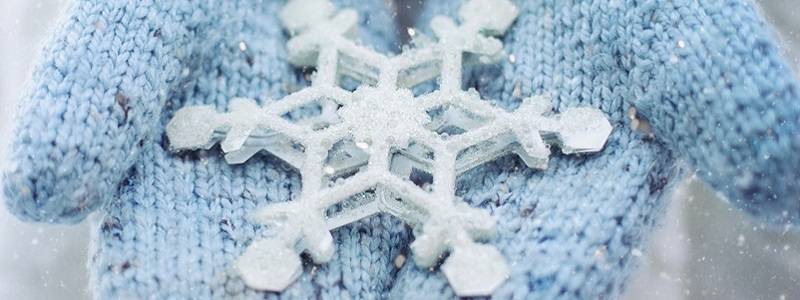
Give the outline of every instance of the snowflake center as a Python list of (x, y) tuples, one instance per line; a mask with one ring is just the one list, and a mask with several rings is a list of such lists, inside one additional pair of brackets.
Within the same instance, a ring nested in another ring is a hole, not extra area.
[(343, 107), (340, 111), (341, 116), (356, 141), (365, 142), (369, 144), (376, 143), (389, 146), (396, 145), (404, 146), (408, 141), (418, 133), (424, 130), (424, 126), (430, 119), (425, 111), (413, 103), (414, 99), (412, 94), (409, 90), (388, 91), (384, 89), (365, 87), (357, 89), (353, 96), (353, 101), (350, 105)]

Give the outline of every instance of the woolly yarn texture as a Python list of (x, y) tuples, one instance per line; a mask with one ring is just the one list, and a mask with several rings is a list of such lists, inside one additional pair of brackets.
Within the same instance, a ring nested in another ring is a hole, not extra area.
[[(677, 179), (676, 158), (686, 159), (713, 186), (726, 193), (734, 204), (775, 224), (795, 221), (800, 213), (796, 181), (799, 163), (797, 84), (781, 58), (768, 30), (749, 1), (648, 1), (518, 2), (520, 17), (503, 40), (514, 61), (466, 73), (467, 82), (503, 106), (515, 108), (521, 96), (550, 94), (557, 112), (572, 106), (592, 106), (607, 112), (615, 128), (605, 151), (590, 158), (554, 156), (547, 171), (530, 171), (518, 159), (510, 157), (469, 172), (459, 179), (458, 194), (473, 205), (491, 212), (499, 221), (497, 238), (491, 241), (511, 263), (511, 278), (493, 294), (498, 297), (565, 298), (616, 297), (634, 264), (631, 249), (639, 249), (662, 211), (664, 190)], [(194, 104), (209, 104), (222, 111), (233, 96), (254, 98), (263, 103), (282, 96), (304, 84), (302, 73), (285, 63), (284, 36), (275, 14), (282, 2), (191, 3), (187, 1), (123, 3), (79, 0), (55, 39), (47, 46), (21, 110), (12, 158), (17, 164), (3, 179), (9, 210), (28, 220), (76, 222), (98, 207), (101, 215), (92, 256), (93, 283), (100, 298), (262, 298), (264, 294), (247, 289), (230, 266), (262, 228), (246, 221), (244, 215), (268, 203), (287, 200), (300, 188), (297, 175), (275, 158), (260, 156), (241, 166), (228, 166), (216, 150), (179, 156), (168, 153), (162, 130), (176, 108)], [(411, 233), (397, 220), (381, 214), (334, 232), (338, 254), (325, 266), (308, 265), (298, 281), (277, 297), (373, 297), (424, 298), (453, 296), (443, 275), (416, 268), (412, 262), (396, 267), (393, 258), (407, 251)], [(394, 40), (390, 15), (380, 1), (356, 3), (363, 21), (365, 44), (388, 50)], [(631, 131), (627, 110), (633, 105), (654, 127), (653, 139)], [(424, 15), (453, 14), (461, 3), (429, 2)]]

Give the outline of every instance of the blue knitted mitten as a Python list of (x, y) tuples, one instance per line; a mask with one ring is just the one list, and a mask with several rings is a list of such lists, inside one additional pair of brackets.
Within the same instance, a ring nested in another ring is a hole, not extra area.
[[(270, 202), (287, 200), (300, 186), (298, 175), (276, 158), (258, 155), (242, 166), (228, 165), (217, 150), (179, 155), (168, 152), (164, 128), (176, 109), (192, 104), (211, 104), (224, 111), (232, 97), (250, 97), (262, 103), (278, 99), (307, 85), (304, 71), (292, 68), (285, 59), (286, 37), (277, 16), (284, 1), (114, 1), (80, 0), (74, 3), (69, 17), (49, 43), (34, 74), (31, 89), (22, 102), (12, 157), (17, 166), (6, 173), (3, 181), (8, 209), (24, 220), (75, 223), (100, 208), (91, 257), (91, 287), (101, 299), (263, 297), (262, 293), (245, 288), (232, 264), (262, 228), (246, 221), (246, 215)], [(335, 232), (339, 244), (336, 260), (322, 267), (309, 266), (307, 272), (284, 294), (304, 298), (319, 295), (367, 297), (385, 295), (395, 271), (390, 260), (403, 249), (408, 234), (401, 223), (386, 216), (378, 216)], [(380, 1), (341, 1), (336, 5), (359, 9), (363, 42), (382, 51), (397, 50), (391, 11)]]
[[(799, 187), (795, 185), (800, 167), (800, 108), (795, 77), (782, 61), (769, 30), (748, 0), (683, 1), (518, 1), (520, 16), (504, 40), (511, 59), (499, 66), (478, 68), (465, 73), (467, 84), (506, 108), (514, 108), (524, 96), (549, 93), (556, 109), (592, 105), (608, 114), (615, 128), (603, 152), (582, 157), (554, 155), (546, 171), (534, 171), (512, 156), (470, 171), (459, 180), (458, 194), (471, 204), (489, 211), (498, 219), (498, 237), (491, 241), (511, 263), (511, 277), (494, 294), (502, 298), (612, 298), (618, 295), (633, 266), (632, 249), (641, 249), (664, 207), (663, 194), (681, 173), (675, 161), (683, 158), (736, 205), (772, 223), (796, 222), (800, 215)], [(263, 104), (304, 87), (304, 70), (293, 69), (285, 60), (285, 36), (277, 16), (282, 1), (132, 1), (79, 0), (44, 54), (22, 106), (12, 156), (17, 165), (6, 173), (3, 183), (9, 209), (23, 219), (50, 222), (77, 222), (96, 209), (101, 210), (91, 257), (92, 283), (100, 298), (263, 298), (265, 294), (245, 287), (232, 264), (263, 228), (247, 221), (245, 215), (268, 203), (287, 200), (300, 189), (298, 174), (273, 156), (256, 156), (243, 165), (228, 165), (216, 149), (176, 155), (168, 151), (163, 128), (176, 109), (193, 104), (210, 104), (223, 111), (232, 97), (250, 97)], [(444, 276), (408, 263), (398, 267), (393, 258), (408, 251), (411, 232), (399, 220), (380, 214), (334, 231), (337, 248), (333, 261), (322, 266), (308, 264), (300, 278), (279, 296), (296, 298), (393, 297), (415, 299), (454, 296)], [(354, 6), (362, 17), (363, 42), (384, 51), (397, 50), (391, 12), (379, 1), (340, 0), (337, 6)], [(421, 28), (433, 14), (454, 15), (461, 2), (429, 1), (420, 19)], [(631, 130), (630, 106), (652, 125), (653, 137)]]
[[(589, 158), (555, 157), (545, 172), (533, 172), (512, 158), (469, 173), (463, 179), (463, 196), (474, 204), (487, 207), (498, 217), (500, 236), (495, 242), (512, 263), (512, 277), (493, 294), (500, 298), (570, 298), (593, 299), (618, 296), (635, 262), (631, 250), (640, 249), (663, 211), (665, 190), (682, 172), (676, 169), (676, 159), (686, 160), (710, 185), (724, 193), (735, 205), (767, 222), (782, 225), (796, 223), (800, 213), (799, 187), (800, 169), (800, 106), (796, 79), (783, 61), (769, 28), (757, 13), (757, 6), (745, 0), (683, 1), (516, 1), (521, 15), (503, 41), (511, 59), (499, 67), (479, 68), (466, 76), (486, 99), (501, 99), (501, 106), (513, 107), (530, 94), (551, 94), (556, 109), (586, 105), (598, 107), (610, 115), (615, 128), (604, 151)], [(411, 299), (427, 296), (432, 289), (448, 293), (447, 283), (441, 275), (411, 267), (400, 271), (393, 295)], [(433, 15), (456, 15), (458, 1), (430, 1), (418, 24), (424, 27)], [(638, 122), (649, 121), (651, 134), (635, 133), (632, 115)]]

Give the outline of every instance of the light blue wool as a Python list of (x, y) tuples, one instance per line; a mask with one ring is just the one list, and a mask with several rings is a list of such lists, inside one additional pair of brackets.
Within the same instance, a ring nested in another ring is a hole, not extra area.
[[(22, 104), (11, 158), (17, 167), (7, 171), (3, 181), (8, 209), (27, 221), (74, 223), (99, 210), (91, 262), (93, 292), (100, 298), (309, 298), (436, 298), (454, 296), (441, 272), (418, 269), (412, 262), (396, 269), (393, 258), (408, 252), (411, 230), (393, 217), (378, 215), (334, 231), (337, 250), (332, 262), (320, 266), (308, 264), (302, 276), (282, 294), (256, 292), (244, 286), (232, 263), (263, 229), (247, 221), (245, 215), (270, 202), (287, 200), (299, 190), (299, 175), (273, 157), (260, 155), (237, 167), (226, 164), (217, 150), (177, 154), (168, 152), (163, 128), (176, 109), (193, 104), (212, 104), (223, 111), (232, 97), (251, 97), (264, 104), (305, 86), (303, 71), (294, 69), (285, 61), (285, 36), (276, 17), (281, 1), (119, 1), (77, 0), (67, 19), (45, 49)], [(557, 110), (582, 105), (597, 107), (609, 115), (615, 128), (604, 151), (589, 156), (555, 156), (546, 171), (533, 171), (512, 156), (470, 171), (460, 179), (458, 194), (471, 204), (489, 210), (498, 220), (498, 237), (491, 241), (509, 259), (513, 274), (493, 295), (499, 298), (616, 298), (635, 264), (631, 249), (642, 249), (664, 209), (667, 190), (683, 173), (675, 164), (682, 159), (737, 206), (767, 222), (786, 225), (800, 219), (800, 99), (795, 78), (782, 59), (770, 30), (748, 0), (517, 1), (521, 15), (503, 41), (514, 62), (467, 71), (467, 85), (513, 109), (520, 95), (550, 94)], [(353, 6), (361, 12), (364, 43), (385, 51), (397, 51), (392, 15), (381, 0), (342, 0), (338, 6)], [(418, 25), (423, 28), (433, 14), (454, 15), (460, 2), (428, 1)], [(653, 138), (632, 131), (628, 111), (632, 106), (653, 125)]]

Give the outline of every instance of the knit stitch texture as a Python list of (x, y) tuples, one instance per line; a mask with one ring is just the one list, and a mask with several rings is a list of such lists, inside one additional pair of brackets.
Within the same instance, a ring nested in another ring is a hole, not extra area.
[[(393, 259), (407, 252), (412, 233), (402, 222), (387, 215), (374, 216), (334, 231), (337, 248), (333, 261), (322, 266), (307, 264), (301, 277), (281, 294), (257, 292), (244, 286), (232, 263), (263, 229), (244, 217), (267, 203), (287, 200), (299, 190), (299, 175), (286, 164), (269, 155), (258, 155), (242, 165), (227, 165), (217, 149), (179, 154), (169, 153), (163, 128), (176, 109), (187, 105), (210, 104), (223, 111), (232, 97), (250, 97), (264, 104), (306, 86), (305, 71), (292, 68), (285, 60), (286, 37), (276, 16), (282, 1), (118, 1), (78, 0), (44, 52), (21, 106), (11, 157), (16, 166), (5, 172), (3, 183), (8, 209), (25, 220), (74, 224), (99, 209), (91, 257), (92, 287), (99, 298), (345, 298), (437, 298), (454, 297), (444, 275), (406, 263), (398, 268)], [(511, 110), (528, 95), (550, 94), (557, 110), (577, 106), (593, 106), (608, 114), (615, 129), (603, 152), (579, 157), (555, 155), (546, 171), (532, 171), (513, 156), (471, 170), (459, 179), (458, 194), (470, 204), (490, 211), (498, 220), (498, 235), (492, 242), (510, 262), (512, 275), (493, 295), (499, 298), (613, 298), (619, 295), (636, 261), (630, 251), (643, 248), (665, 205), (665, 194), (682, 173), (677, 161), (684, 160), (736, 206), (772, 224), (790, 224), (800, 219), (800, 154), (800, 105), (796, 79), (782, 59), (770, 30), (749, 0), (665, 0), (517, 1), (521, 14), (503, 41), (513, 58), (497, 66), (477, 68), (465, 73), (466, 84)], [(360, 10), (363, 43), (384, 51), (398, 51), (392, 15), (381, 0), (340, 0), (336, 5)], [(461, 2), (428, 1), (418, 22), (422, 31), (433, 14), (454, 15)], [(653, 136), (633, 131), (628, 113), (632, 106), (652, 125)]]

